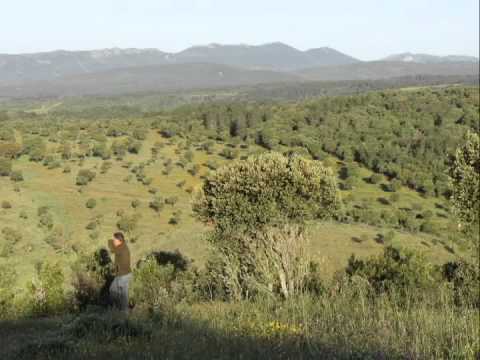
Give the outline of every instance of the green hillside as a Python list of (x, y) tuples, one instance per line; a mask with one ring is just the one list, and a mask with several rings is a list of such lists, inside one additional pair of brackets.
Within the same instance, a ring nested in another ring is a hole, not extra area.
[[(297, 152), (307, 157), (315, 157), (337, 172), (345, 208), (345, 216), (329, 226), (312, 224), (312, 251), (325, 262), (328, 274), (342, 268), (351, 253), (366, 255), (379, 252), (383, 245), (378, 243), (379, 235), (393, 229), (397, 234), (393, 241), (422, 250), (439, 262), (455, 257), (458, 237), (444, 194), (447, 187), (445, 175), (448, 157), (460, 142), (462, 132), (478, 121), (478, 91), (467, 87), (435, 90), (424, 89), (406, 92), (373, 93), (356, 97), (334, 98), (295, 104), (247, 104), (223, 103), (189, 106), (159, 114), (128, 114), (119, 120), (85, 119), (83, 114), (94, 114), (95, 108), (79, 113), (56, 112), (57, 107), (50, 104), (33, 113), (8, 112), (9, 118), (2, 127), (2, 148), (6, 155), (9, 147), (14, 147), (13, 170), (23, 173), (24, 181), (14, 182), (8, 176), (0, 177), (2, 201), (10, 202), (12, 208), (0, 210), (1, 227), (13, 228), (22, 237), (0, 260), (16, 265), (24, 281), (32, 274), (35, 263), (47, 257), (59, 259), (67, 268), (79, 252), (91, 251), (106, 242), (122, 217), (116, 213), (123, 210), (126, 219), (139, 218), (132, 234), (137, 240), (132, 247), (137, 260), (150, 251), (160, 249), (179, 249), (201, 265), (207, 253), (207, 246), (203, 238), (207, 229), (192, 217), (191, 201), (208, 172), (224, 163), (263, 151)], [(96, 172), (96, 178), (86, 186), (76, 186), (76, 178), (81, 168)], [(50, 228), (41, 225), (38, 209), (46, 206), (53, 223)], [(149, 205), (158, 196), (162, 202), (174, 196), (174, 205), (165, 204), (158, 214)], [(85, 204), (91, 198), (97, 202), (95, 209), (88, 209)], [(385, 172), (372, 182), (372, 170)], [(178, 224), (169, 223), (176, 215), (179, 220)], [(131, 207), (134, 200), (139, 200), (139, 207)], [(142, 167), (139, 178), (134, 172)]]
[[(471, 247), (476, 237), (462, 228), (452, 208), (450, 174), (462, 146), (476, 150), (470, 142), (479, 129), (479, 90), (473, 87), (455, 86), (393, 90), (288, 102), (234, 100), (230, 97), (173, 107), (156, 103), (157, 97), (149, 95), (123, 107), (112, 99), (70, 99), (63, 102), (35, 101), (3, 105), (0, 120), (0, 296), (0, 358), (119, 358), (241, 358), (292, 359), (475, 358), (479, 353), (477, 275)], [(133, 257), (132, 312), (127, 320), (106, 309), (103, 287), (112, 280), (110, 264), (98, 252), (119, 229), (126, 234)], [(272, 262), (283, 253), (273, 251), (256, 263), (250, 259), (248, 240), (266, 241), (263, 235), (295, 238), (285, 252), (300, 250), (284, 267), (297, 263), (303, 285), (285, 292), (281, 271), (273, 272), (273, 281), (264, 285)], [(233, 216), (233, 227), (221, 227), (214, 216), (200, 217), (199, 199), (209, 183), (234, 183), (221, 197), (228, 200), (215, 216)], [(239, 251), (231, 241), (245, 241), (248, 256), (236, 258), (240, 265), (235, 269), (224, 250)], [(234, 171), (258, 161), (253, 184)], [(286, 212), (273, 220), (252, 214), (260, 203), (268, 214), (277, 214), (276, 206)], [(327, 188), (338, 203), (331, 207), (325, 197), (304, 190)], [(265, 201), (265, 188), (281, 194), (272, 202)], [(280, 174), (291, 174), (298, 183), (283, 185)], [(265, 221), (244, 225), (242, 218)], [(325, 204), (325, 218), (319, 215)]]

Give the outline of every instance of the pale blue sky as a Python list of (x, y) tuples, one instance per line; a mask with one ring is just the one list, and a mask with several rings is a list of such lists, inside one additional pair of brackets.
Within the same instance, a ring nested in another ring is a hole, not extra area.
[(329, 46), (364, 60), (378, 59), (393, 53), (409, 51), (442, 55), (461, 54), (479, 56), (479, 0), (273, 0), (0, 0), (0, 53), (21, 53), (63, 49), (72, 50), (117, 47), (159, 48), (165, 51), (177, 51), (193, 45), (215, 42), (260, 44), (268, 42), (281, 41), (301, 49)]

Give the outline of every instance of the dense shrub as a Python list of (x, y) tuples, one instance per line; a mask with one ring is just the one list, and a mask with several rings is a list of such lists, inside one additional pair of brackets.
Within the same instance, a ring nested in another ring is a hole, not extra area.
[(400, 190), (402, 185), (401, 181), (397, 179), (393, 179), (387, 187), (390, 192), (396, 192)]
[(128, 152), (134, 154), (139, 154), (140, 151), (142, 146), (142, 143), (138, 141), (133, 141), (128, 144)]
[(109, 171), (112, 166), (112, 163), (109, 161), (104, 161), (102, 164), (100, 171), (101, 174), (105, 174)]
[(82, 255), (73, 266), (73, 283), (75, 304), (78, 309), (83, 310), (90, 305), (99, 305), (106, 306), (110, 304), (109, 293), (109, 288), (114, 277), (113, 270), (113, 263), (107, 250), (102, 248), (96, 251), (91, 255)]
[(0, 176), (9, 176), (12, 170), (12, 163), (10, 159), (8, 159), (0, 157)]
[(45, 228), (49, 230), (53, 228), (54, 222), (53, 217), (50, 213), (46, 212), (47, 213), (42, 213), (39, 217), (39, 226)]
[(97, 201), (95, 199), (91, 198), (89, 199), (88, 199), (85, 205), (88, 209), (92, 209), (96, 207), (97, 203)]
[(174, 214), (169, 220), (169, 224), (172, 225), (178, 225), (180, 223), (181, 219), (179, 214)]
[(205, 181), (202, 193), (194, 206), (196, 214), (204, 221), (213, 223), (216, 227), (209, 239), (220, 256), (224, 274), (222, 278), (229, 297), (238, 299), (262, 293), (279, 294), (288, 297), (303, 290), (307, 273), (308, 257), (305, 251), (307, 239), (302, 226), (304, 220), (326, 218), (335, 214), (339, 207), (339, 200), (335, 179), (330, 169), (325, 169), (317, 162), (310, 161), (297, 157), (285, 157), (279, 154), (272, 153), (258, 156), (223, 167)]
[(8, 201), (7, 200), (3, 200), (1, 203), (1, 208), (4, 209), (10, 209), (12, 208), (12, 204)]
[(92, 221), (88, 223), (86, 227), (87, 230), (95, 230), (97, 227), (97, 222), (93, 221)]
[(151, 200), (148, 206), (156, 212), (158, 213), (162, 211), (164, 207), (165, 204), (164, 199), (158, 196)]
[(93, 147), (92, 152), (92, 156), (101, 158), (105, 160), (110, 158), (111, 156), (111, 152), (110, 148), (108, 148), (107, 144), (103, 142), (99, 143), (96, 143)]
[(436, 233), (436, 228), (435, 224), (430, 221), (424, 221), (420, 226), (420, 231), (427, 233), (434, 234)]
[(279, 139), (275, 136), (273, 131), (269, 130), (262, 130), (257, 133), (256, 139), (256, 143), (261, 146), (264, 147), (269, 150), (273, 150), (277, 147), (279, 143)]
[(189, 267), (191, 262), (177, 251), (175, 252), (154, 252), (141, 261), (134, 272), (134, 280), (132, 288), (133, 296), (133, 300), (137, 306), (143, 307), (151, 311), (160, 311), (169, 306), (181, 301), (189, 301), (193, 299), (194, 295), (194, 287), (195, 271)]
[(60, 251), (65, 252), (66, 250), (66, 240), (64, 234), (64, 230), (62, 226), (58, 225), (53, 228), (51, 232), (47, 234), (43, 240), (49, 245), (56, 251)]
[(321, 163), (305, 160), (298, 157), (292, 157), (288, 158), (276, 153), (271, 153), (253, 157), (247, 160), (234, 163), (223, 167), (206, 179), (203, 187), (203, 191), (194, 206), (194, 210), (201, 220), (208, 222), (213, 222), (219, 231), (224, 232), (232, 229), (237, 233), (256, 231), (263, 226), (281, 223), (286, 221), (301, 222), (307, 219), (322, 219), (333, 215), (340, 205), (335, 178), (330, 169), (322, 167)]
[(20, 171), (16, 170), (17, 171), (12, 171), (10, 174), (10, 179), (15, 182), (20, 182), (24, 180), (23, 175), (24, 174)]
[(138, 222), (140, 219), (140, 215), (138, 214), (126, 215), (124, 213), (118, 221), (116, 225), (117, 225), (118, 230), (125, 232), (127, 235), (131, 236), (136, 229), (138, 224)]
[(40, 264), (37, 268), (36, 278), (29, 285), (29, 310), (33, 315), (40, 316), (59, 314), (66, 310), (67, 306), (64, 288), (64, 276), (61, 267), (58, 263), (52, 263), (46, 262)]
[(452, 283), (454, 288), (455, 303), (459, 306), (471, 306), (480, 307), (480, 271), (475, 265), (462, 260), (456, 260), (458, 261), (448, 262), (442, 266), (442, 274), (444, 279)]
[(78, 173), (76, 179), (76, 184), (80, 186), (85, 185), (86, 185), (90, 182), (96, 177), (96, 173), (93, 171), (85, 169), (81, 169)]
[(353, 254), (349, 260), (346, 271), (349, 276), (359, 276), (367, 280), (378, 293), (393, 290), (399, 291), (404, 293), (409, 290), (422, 293), (420, 289), (425, 289), (430, 288), (435, 285), (434, 271), (433, 266), (420, 255), (412, 251), (393, 247), (387, 246), (382, 255), (364, 260), (359, 260)]

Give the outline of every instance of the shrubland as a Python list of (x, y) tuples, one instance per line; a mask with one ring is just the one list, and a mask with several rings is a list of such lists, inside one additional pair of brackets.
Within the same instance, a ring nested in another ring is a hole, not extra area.
[[(100, 119), (71, 118), (71, 114), (53, 111), (47, 115), (9, 111), (0, 133), (2, 201), (11, 204), (0, 210), (1, 235), (0, 326), (1, 358), (137, 358), (269, 358), (273, 359), (432, 358), (477, 358), (480, 350), (479, 325), (478, 216), (478, 88), (455, 87), (409, 91), (390, 91), (293, 103), (208, 103), (156, 113), (115, 113)], [(126, 320), (109, 309), (108, 287), (113, 279), (112, 261), (102, 238), (117, 230), (125, 231), (134, 250), (134, 280), (131, 287), (131, 316)], [(20, 254), (35, 270), (25, 281), (26, 264), (19, 267)], [(335, 261), (335, 267), (327, 272), (327, 252)], [(180, 250), (163, 248), (165, 238)], [(23, 181), (18, 181), (10, 173), (21, 171)], [(40, 262), (39, 254), (50, 254)]]

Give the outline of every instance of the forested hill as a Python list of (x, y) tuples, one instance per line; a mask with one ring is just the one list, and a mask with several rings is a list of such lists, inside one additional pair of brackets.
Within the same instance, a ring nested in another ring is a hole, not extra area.
[(479, 130), (479, 87), (450, 87), (452, 88), (389, 91), (369, 93), (357, 96), (331, 97), (291, 104), (220, 103), (184, 106), (172, 112), (170, 117), (160, 119), (166, 135), (181, 133), (185, 136), (205, 136), (219, 140), (251, 141), (273, 150), (286, 146), (300, 152), (307, 152), (315, 158), (322, 159), (328, 154), (333, 154), (347, 162), (357, 161), (376, 172), (383, 173), (428, 195), (444, 195), (448, 193), (448, 180), (447, 167), (456, 147), (460, 144), (467, 129)]

